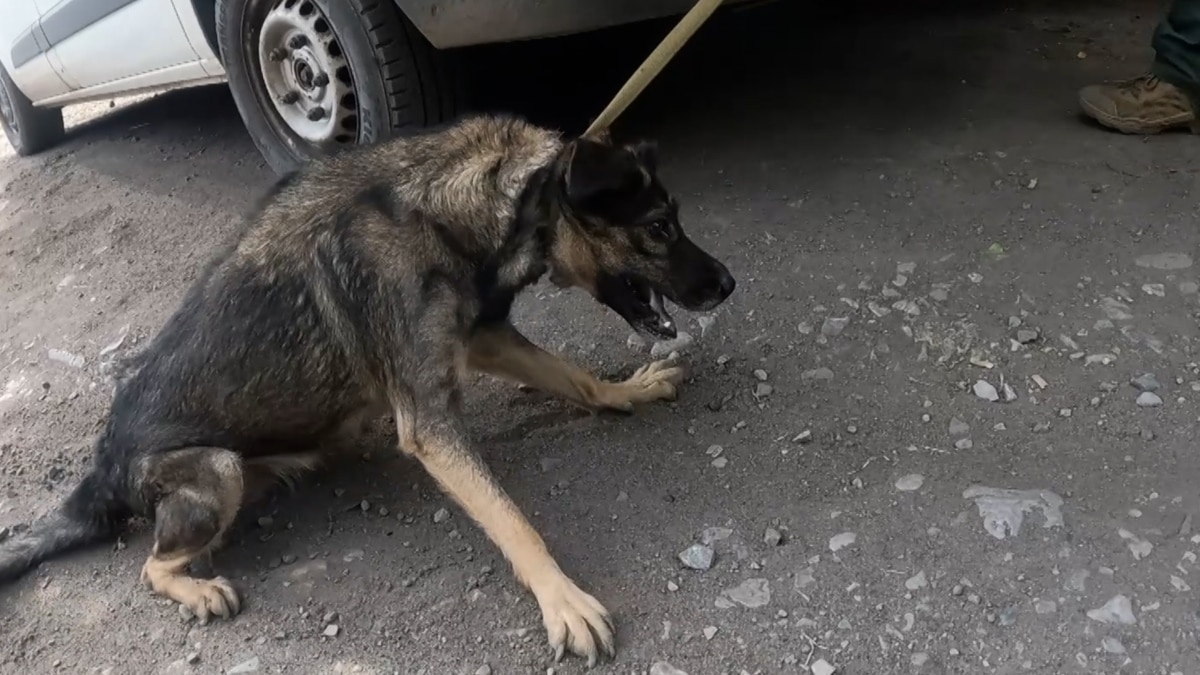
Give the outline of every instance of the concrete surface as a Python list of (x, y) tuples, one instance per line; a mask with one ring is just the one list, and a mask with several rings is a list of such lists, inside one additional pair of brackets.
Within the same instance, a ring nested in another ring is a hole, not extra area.
[[(727, 262), (740, 281), (735, 297), (709, 317), (688, 316), (690, 377), (677, 404), (646, 407), (630, 418), (582, 416), (556, 402), (482, 380), (469, 401), (479, 449), (548, 541), (563, 567), (616, 614), (620, 654), (604, 673), (1127, 673), (1200, 673), (1198, 631), (1200, 460), (1194, 442), (1200, 384), (1197, 348), (1198, 140), (1180, 133), (1145, 139), (1107, 133), (1077, 118), (1074, 91), (1091, 80), (1134, 76), (1146, 67), (1155, 3), (927, 3), (888, 13), (852, 3), (812, 13), (789, 3), (729, 15), (706, 31), (623, 121), (623, 131), (659, 139), (667, 178), (681, 196), (688, 231)], [(141, 588), (136, 577), (149, 545), (144, 524), (118, 542), (51, 562), (0, 593), (0, 671), (7, 673), (581, 673), (579, 659), (552, 664), (536, 609), (491, 545), (381, 433), (355, 469), (318, 479), (251, 512), (232, 545), (211, 563), (246, 592), (246, 609), (235, 621), (199, 626)], [(60, 500), (83, 467), (110, 396), (102, 365), (155, 332), (207, 257), (269, 180), (223, 88), (177, 93), (109, 111), (71, 111), (80, 122), (64, 146), (34, 159), (0, 157), (0, 527), (22, 522)], [(660, 26), (494, 51), (477, 64), (482, 104), (574, 124), (599, 109)], [(519, 304), (521, 322), (538, 341), (610, 376), (629, 373), (649, 357), (627, 346), (628, 328), (586, 297), (538, 288)], [(716, 552), (711, 570), (687, 569), (678, 555), (696, 543)], [(1148, 372), (1160, 386), (1146, 397), (1130, 381)]]

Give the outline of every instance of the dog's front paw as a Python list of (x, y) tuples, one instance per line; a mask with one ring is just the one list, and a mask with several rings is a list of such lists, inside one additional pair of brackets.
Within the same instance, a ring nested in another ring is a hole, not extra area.
[(538, 590), (537, 599), (541, 609), (549, 643), (555, 653), (555, 660), (559, 661), (567, 650), (587, 659), (589, 667), (594, 665), (601, 656), (611, 659), (615, 653), (614, 631), (610, 614), (604, 606), (592, 596), (582, 590), (571, 580), (563, 575)]
[(636, 404), (662, 400), (674, 400), (677, 395), (677, 388), (684, 375), (684, 369), (669, 360), (659, 360), (641, 367), (628, 379), (619, 383), (605, 383), (602, 393), (602, 400), (604, 407), (625, 412), (631, 411)]

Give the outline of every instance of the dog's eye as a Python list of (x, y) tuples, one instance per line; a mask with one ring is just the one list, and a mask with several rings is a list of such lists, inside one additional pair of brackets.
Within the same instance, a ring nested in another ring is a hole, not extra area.
[(664, 220), (659, 220), (652, 223), (649, 227), (649, 231), (652, 237), (662, 240), (666, 240), (670, 238), (671, 234), (670, 224)]

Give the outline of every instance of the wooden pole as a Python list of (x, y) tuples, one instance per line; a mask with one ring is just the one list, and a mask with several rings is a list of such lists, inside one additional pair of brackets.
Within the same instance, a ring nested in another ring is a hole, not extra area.
[(696, 4), (679, 21), (648, 56), (584, 133), (584, 137), (593, 137), (605, 131), (661, 71), (690, 38), (721, 4), (724, 0), (697, 0)]

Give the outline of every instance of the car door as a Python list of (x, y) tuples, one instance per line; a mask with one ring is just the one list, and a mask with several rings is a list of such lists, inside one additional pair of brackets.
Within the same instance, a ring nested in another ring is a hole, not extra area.
[(32, 101), (39, 102), (68, 92), (71, 88), (56, 71), (47, 57), (49, 45), (39, 26), (40, 10), (36, 0), (0, 0), (0, 62), (18, 88)]
[(191, 46), (171, 0), (37, 0), (47, 5), (40, 20), (41, 29), (50, 47), (49, 59), (62, 64), (64, 79), (81, 90), (103, 88), (114, 92), (147, 86), (159, 86), (193, 78), (192, 70), (198, 70), (201, 76), (207, 75), (199, 65), (200, 57)]

